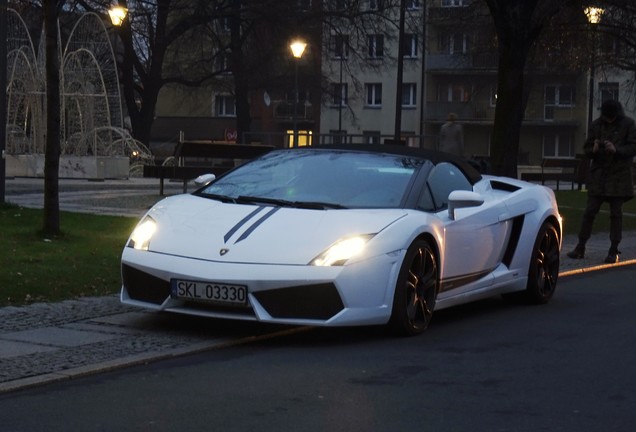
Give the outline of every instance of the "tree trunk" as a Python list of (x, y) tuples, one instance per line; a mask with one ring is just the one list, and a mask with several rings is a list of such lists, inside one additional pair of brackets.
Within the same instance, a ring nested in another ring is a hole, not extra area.
[(519, 150), (519, 143), (526, 102), (524, 91), (524, 68), (527, 55), (517, 48), (505, 48), (513, 45), (503, 45), (499, 52), (497, 99), (491, 145), (492, 165), (493, 174), (517, 178), (517, 162)]
[(57, 235), (60, 231), (59, 190), (60, 129), (60, 65), (57, 32), (57, 9), (55, 0), (48, 0), (44, 2), (45, 8), (44, 12), (46, 63), (46, 140), (44, 174), (44, 210), (43, 233), (47, 235)]
[(243, 54), (241, 37), (241, 5), (239, 0), (232, 0), (232, 18), (230, 22), (230, 27), (231, 67), (234, 78), (236, 113), (236, 124), (237, 134), (239, 142), (244, 142), (244, 133), (250, 131), (251, 123), (251, 119), (249, 97), (249, 78), (247, 75)]

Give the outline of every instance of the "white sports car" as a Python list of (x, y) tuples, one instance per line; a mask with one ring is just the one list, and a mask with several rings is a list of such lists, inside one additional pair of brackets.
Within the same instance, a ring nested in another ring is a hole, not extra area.
[(298, 325), (337, 326), (389, 324), (403, 334), (418, 334), (425, 330), (435, 310), (499, 294), (521, 296), (533, 303), (548, 303), (556, 288), (561, 244), (561, 220), (553, 192), (549, 188), (509, 178), (482, 175), (465, 162), (446, 154), (403, 147), (359, 145), (297, 148), (274, 150), (216, 178), (212, 174), (198, 179), (203, 186), (194, 193), (169, 197), (156, 204), (139, 222), (122, 253), (122, 303), (157, 310), (211, 317)]

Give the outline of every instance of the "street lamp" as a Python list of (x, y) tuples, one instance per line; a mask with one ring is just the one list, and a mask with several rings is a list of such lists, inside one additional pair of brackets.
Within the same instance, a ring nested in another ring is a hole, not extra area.
[(120, 6), (113, 6), (108, 12), (112, 24), (117, 27), (121, 26), (127, 15), (128, 9), (124, 7)]
[(293, 138), (292, 147), (298, 147), (298, 137), (297, 114), (297, 107), (299, 103), (298, 69), (298, 64), (306, 48), (307, 43), (301, 40), (295, 40), (290, 44), (290, 48), (295, 59), (295, 98), (293, 112)]
[(589, 23), (593, 28), (591, 61), (589, 81), (588, 121), (588, 131), (593, 119), (594, 93), (595, 64), (596, 48), (596, 26), (599, 22), (604, 12), (604, 9), (595, 7), (586, 7), (584, 11)]

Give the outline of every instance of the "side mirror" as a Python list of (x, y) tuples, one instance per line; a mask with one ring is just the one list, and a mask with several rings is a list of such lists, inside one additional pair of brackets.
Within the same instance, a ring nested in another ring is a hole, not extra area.
[(208, 184), (213, 181), (216, 177), (214, 174), (208, 173), (209, 174), (205, 174), (201, 175), (194, 180), (195, 185), (198, 187), (202, 187)]
[(450, 219), (455, 220), (455, 210), (460, 208), (473, 207), (479, 206), (483, 204), (484, 198), (479, 194), (475, 192), (462, 190), (455, 190), (450, 193), (448, 199), (448, 207), (449, 215)]

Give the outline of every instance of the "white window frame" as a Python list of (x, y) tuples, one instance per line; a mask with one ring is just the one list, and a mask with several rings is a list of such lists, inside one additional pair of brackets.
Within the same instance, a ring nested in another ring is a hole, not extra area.
[(349, 34), (336, 34), (331, 36), (332, 40), (332, 47), (333, 59), (347, 59), (349, 54)]
[(408, 10), (412, 10), (419, 9), (420, 7), (420, 0), (406, 0), (406, 9)]
[(374, 59), (380, 59), (384, 57), (384, 34), (369, 34), (367, 38), (368, 46), (368, 50), (367, 54), (369, 58)]
[[(574, 144), (575, 141), (573, 135), (569, 134), (557, 134), (544, 135), (542, 141), (542, 158), (561, 158), (566, 159), (575, 157), (575, 153)], [(554, 140), (554, 152), (549, 154), (546, 151), (546, 142), (549, 138)], [(567, 145), (567, 155), (560, 154), (559, 148)], [(565, 137), (567, 142), (562, 142)]]
[(444, 7), (461, 7), (466, 5), (466, 0), (442, 0), (442, 2), (441, 6)]
[[(544, 106), (569, 107), (574, 107), (576, 104), (576, 87), (573, 85), (565, 85), (558, 84), (554, 85), (546, 85), (544, 88)], [(553, 100), (548, 100), (548, 93), (549, 89), (553, 89), (554, 93)], [(566, 97), (562, 97), (567, 93), (571, 94), (571, 98), (565, 102), (562, 100)], [(569, 90), (566, 92), (565, 90)]]
[(402, 88), (402, 102), (401, 106), (405, 108), (412, 108), (416, 107), (417, 99), (417, 83), (403, 83)]
[(380, 144), (381, 140), (381, 132), (379, 131), (363, 131), (363, 140), (365, 144)]
[(382, 83), (365, 83), (365, 107), (378, 108), (382, 106)]
[(418, 36), (415, 34), (404, 34), (404, 54), (405, 58), (417, 58), (418, 54)]
[[(216, 94), (214, 97), (214, 103), (215, 115), (218, 117), (236, 117), (236, 113), (235, 96), (228, 94)], [(231, 101), (231, 107), (232, 108), (228, 109), (228, 105)]]
[[(470, 102), (472, 98), (472, 90), (469, 85), (467, 85), (460, 83), (450, 83), (445, 86), (441, 86), (439, 95), (440, 101), (449, 102), (461, 102), (463, 103)], [(460, 91), (461, 93), (458, 98), (454, 98)]]
[(348, 102), (348, 83), (333, 83), (332, 106), (337, 107), (343, 107), (347, 106)]

